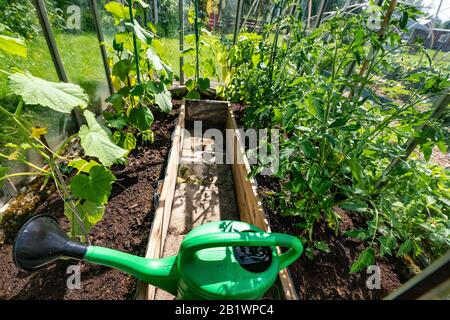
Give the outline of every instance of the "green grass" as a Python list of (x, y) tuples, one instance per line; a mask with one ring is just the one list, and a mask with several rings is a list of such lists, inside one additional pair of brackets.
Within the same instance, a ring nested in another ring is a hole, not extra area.
[[(445, 71), (450, 71), (450, 54), (446, 54), (448, 52), (438, 51), (436, 55), (436, 50), (428, 49), (426, 51), (432, 60), (432, 66), (441, 69)], [(421, 53), (402, 52), (401, 56), (405, 59), (405, 63), (409, 64), (413, 66), (418, 66), (420, 62), (422, 66), (428, 67), (429, 63), (428, 59), (425, 54), (421, 57)]]
[[(79, 84), (89, 93), (94, 98), (98, 89), (107, 85), (99, 48), (97, 39), (95, 34), (72, 35), (70, 34), (58, 34), (55, 38), (69, 81)], [(9, 70), (14, 67), (31, 72), (35, 76), (39, 77), (52, 81), (59, 81), (45, 41), (42, 36), (38, 36), (28, 43), (28, 55), (27, 59), (9, 56), (0, 52), (0, 69)], [(4, 97), (7, 93), (7, 78), (4, 74), (0, 76), (0, 97)]]
[[(96, 34), (71, 35), (67, 34), (57, 34), (56, 40), (69, 81), (74, 82), (82, 86), (90, 96), (94, 104), (98, 105), (107, 93), (107, 85)], [(45, 41), (42, 36), (38, 36), (28, 43), (28, 58), (23, 58), (10, 56), (0, 52), (0, 70), (11, 72), (15, 68), (28, 71), (34, 75), (50, 81), (59, 81)], [(35, 125), (47, 127), (49, 131), (48, 137), (51, 143), (57, 143), (66, 135), (68, 130), (73, 129), (70, 123), (70, 116), (58, 113), (46, 108), (35, 106), (26, 106), (23, 110), (23, 116)], [(7, 75), (0, 72), (0, 104), (13, 112), (17, 104), (17, 97), (10, 94), (7, 85)], [(15, 130), (14, 126), (3, 118), (0, 118), (2, 125), (0, 129), (0, 147), (10, 140)]]
[[(90, 96), (92, 101), (96, 104), (101, 104), (100, 98), (104, 98), (107, 93), (107, 84), (99, 47), (96, 35), (88, 33), (89, 34), (58, 34), (55, 36), (57, 45), (60, 52), (61, 58), (69, 80), (82, 86)], [(43, 36), (37, 36), (31, 42), (27, 43), (28, 49), (28, 58), (23, 58), (10, 56), (4, 53), (0, 52), (0, 70), (8, 71), (15, 67), (21, 70), (25, 70), (30, 72), (35, 76), (51, 81), (58, 81), (58, 79), (51, 57), (48, 51), (47, 45)], [(180, 72), (179, 63), (179, 47), (178, 38), (161, 38), (160, 40), (164, 48), (164, 55), (163, 59), (173, 68), (175, 75), (179, 76)], [(0, 72), (0, 102), (3, 102), (8, 94), (7, 83), (7, 76)], [(112, 45), (112, 39), (108, 36), (106, 42)], [(190, 61), (191, 57), (185, 57), (186, 62)], [(220, 66), (216, 66), (217, 70), (220, 71)]]

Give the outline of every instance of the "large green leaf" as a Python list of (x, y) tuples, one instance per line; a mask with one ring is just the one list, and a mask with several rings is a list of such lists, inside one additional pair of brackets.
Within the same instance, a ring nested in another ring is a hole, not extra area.
[[(89, 233), (90, 229), (97, 223), (102, 220), (105, 209), (105, 205), (94, 203), (89, 201), (85, 201), (84, 203), (77, 204), (76, 206), (79, 217), (82, 221), (86, 232)], [(79, 221), (73, 214), (72, 211), (68, 205), (66, 205), (64, 213), (68, 218), (73, 228), (72, 232), (76, 235), (84, 239), (84, 233)]]
[(382, 236), (378, 237), (378, 240), (380, 244), (380, 255), (383, 256), (386, 254), (391, 255), (392, 253), (391, 249), (392, 250), (396, 247), (397, 243), (395, 236), (391, 235), (387, 236)]
[(208, 78), (199, 78), (198, 81), (198, 87), (200, 91), (205, 91), (210, 88), (210, 79)]
[(47, 107), (59, 112), (69, 113), (76, 107), (86, 108), (89, 100), (88, 96), (80, 86), (69, 83), (59, 83), (47, 81), (33, 76), (31, 74), (15, 73), (9, 76), (9, 87), (14, 93), (22, 97), (23, 101), (27, 104), (32, 105), (39, 105)]
[(70, 167), (71, 167), (75, 168), (78, 172), (82, 172), (89, 173), (90, 169), (95, 166), (97, 166), (100, 164), (93, 160), (90, 160), (89, 162), (83, 159), (79, 158), (72, 161), (67, 165)]
[(149, 44), (150, 44), (153, 38), (153, 34), (149, 31), (141, 27), (139, 23), (138, 23), (135, 19), (133, 23), (129, 22), (124, 23), (126, 30), (130, 32), (135, 34), (138, 39), (144, 43)]
[(119, 146), (129, 151), (135, 149), (137, 142), (135, 136), (131, 133), (126, 132), (119, 130), (118, 130), (114, 133), (113, 138), (114, 142)]
[(314, 147), (309, 140), (303, 140), (301, 143), (301, 149), (305, 155), (308, 159), (314, 159), (317, 157), (317, 153)]
[(112, 184), (116, 179), (112, 173), (107, 169), (102, 166), (99, 165), (91, 167), (89, 171), (89, 175), (83, 174), (79, 174), (73, 177), (70, 183), (70, 188), (72, 193), (74, 197), (90, 201), (97, 204), (103, 204), (107, 203), (112, 188)]
[(9, 54), (20, 56), (26, 58), (27, 56), (27, 48), (25, 43), (23, 40), (16, 38), (9, 37), (4, 35), (0, 35), (0, 49), (4, 51)]
[(397, 252), (397, 257), (403, 256), (413, 251), (414, 251), (414, 244), (411, 239), (407, 239), (406, 241), (401, 244)]
[(164, 69), (164, 66), (162, 61), (158, 55), (156, 54), (152, 48), (149, 48), (146, 53), (147, 55), (147, 57), (151, 63), (152, 67), (157, 71), (160, 71)]
[(149, 108), (144, 106), (139, 106), (141, 107), (133, 108), (130, 112), (129, 118), (132, 124), (138, 129), (142, 131), (145, 131), (149, 129), (154, 120), (154, 116)]
[(166, 90), (161, 93), (159, 93), (155, 94), (155, 103), (160, 107), (163, 112), (170, 112), (172, 108), (171, 93), (167, 90)]
[(368, 206), (365, 202), (358, 200), (347, 200), (349, 201), (345, 201), (341, 206), (341, 208), (352, 211), (361, 212), (365, 212), (368, 210)]
[[(129, 19), (129, 9), (125, 6), (117, 2), (111, 1), (105, 5), (105, 9), (114, 17), (116, 25), (117, 24), (119, 24), (121, 20), (125, 19)], [(133, 9), (133, 10), (133, 15), (137, 14), (135, 9)]]
[(166, 73), (169, 79), (172, 79), (173, 71), (171, 67), (164, 63), (152, 48), (148, 48), (146, 53), (147, 57), (149, 60), (153, 68), (159, 73), (164, 70)]
[(81, 140), (81, 144), (85, 151), (86, 155), (92, 156), (98, 158), (103, 165), (110, 166), (118, 160), (125, 156), (128, 151), (119, 147), (113, 143), (111, 133), (109, 129), (98, 122), (92, 112), (85, 110), (84, 115), (87, 121), (87, 125), (82, 126), (79, 131), (79, 136)]
[(128, 59), (123, 59), (114, 64), (112, 71), (112, 75), (117, 76), (123, 81), (127, 78), (127, 76), (131, 69), (132, 63), (132, 61)]

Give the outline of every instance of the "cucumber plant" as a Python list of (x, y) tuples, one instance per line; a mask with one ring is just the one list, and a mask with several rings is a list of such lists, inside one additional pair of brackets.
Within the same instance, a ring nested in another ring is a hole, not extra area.
[(155, 34), (155, 29), (150, 23), (144, 27), (136, 20), (136, 16), (142, 15), (147, 6), (144, 1), (136, 1), (137, 9), (133, 4), (133, 0), (128, 0), (128, 7), (116, 2), (110, 2), (105, 5), (105, 9), (113, 16), (118, 30), (114, 37), (112, 46), (109, 50), (114, 54), (108, 59), (112, 70), (112, 79), (116, 92), (106, 100), (112, 104), (112, 110), (103, 113), (107, 126), (115, 130), (113, 137), (115, 142), (120, 146), (128, 150), (133, 150), (136, 146), (138, 136), (144, 142), (153, 140), (153, 134), (151, 130), (151, 126), (154, 120), (152, 109), (155, 105), (164, 112), (169, 112), (172, 108), (171, 95), (167, 88), (173, 83), (173, 69), (161, 59), (164, 48)]
[[(49, 179), (53, 180), (60, 195), (64, 202), (64, 212), (70, 222), (70, 235), (88, 241), (87, 237), (91, 227), (101, 220), (111, 191), (111, 185), (116, 179), (107, 167), (120, 160), (126, 155), (127, 151), (113, 143), (111, 132), (97, 120), (94, 114), (87, 109), (89, 103), (87, 94), (77, 85), (70, 83), (57, 83), (38, 78), (26, 72), (13, 72), (1, 71), (8, 75), (8, 84), (11, 92), (17, 96), (19, 101), (14, 111), (5, 106), (0, 106), (0, 114), (9, 122), (15, 130), (15, 140), (20, 142), (7, 142), (4, 147), (10, 153), (0, 153), (0, 157), (12, 164), (10, 167), (0, 167), (0, 188), (5, 179), (24, 176), (41, 176), (45, 178), (46, 184)], [(93, 159), (73, 158), (63, 154), (64, 145), (55, 150), (50, 147), (45, 137), (48, 129), (23, 118), (23, 108), (48, 108), (56, 112), (70, 114), (76, 107), (81, 109), (88, 124), (82, 126), (77, 134), (66, 141), (66, 143), (78, 138), (86, 156), (98, 159), (99, 163)], [(6, 44), (8, 54), (23, 55), (26, 51), (26, 45), (18, 39), (2, 37), (2, 41)], [(28, 156), (31, 149), (44, 160), (44, 167), (30, 161)], [(19, 172), (12, 172), (11, 167), (13, 162), (18, 162), (26, 166), (31, 171)], [(77, 169), (75, 174), (71, 175), (69, 170), (61, 170), (67, 167)]]
[(194, 0), (188, 12), (188, 21), (194, 30), (194, 33), (185, 37), (186, 43), (189, 47), (180, 54), (186, 57), (182, 69), (184, 73), (189, 80), (186, 81), (186, 86), (188, 90), (187, 98), (194, 99), (200, 99), (202, 94), (206, 92), (211, 87), (211, 80), (216, 77), (219, 82), (223, 77), (217, 67), (225, 60), (224, 49), (219, 39), (205, 28), (199, 13), (199, 4), (198, 0)]

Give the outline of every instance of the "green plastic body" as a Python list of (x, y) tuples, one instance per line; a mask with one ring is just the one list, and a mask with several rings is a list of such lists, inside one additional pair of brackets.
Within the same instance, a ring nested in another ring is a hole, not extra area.
[[(260, 299), (276, 280), (278, 272), (293, 262), (301, 255), (303, 248), (299, 239), (291, 235), (264, 232), (252, 225), (237, 221), (221, 221), (204, 224), (192, 230), (182, 241), (178, 255), (160, 259), (148, 259), (101, 247), (89, 246), (85, 257), (86, 261), (111, 267), (124, 271), (145, 282), (151, 284), (168, 292), (181, 299)], [(233, 246), (267, 246), (272, 248), (272, 261), (269, 267), (261, 272), (251, 272), (242, 267), (235, 258), (233, 251)], [(285, 253), (278, 255), (276, 246), (289, 248)]]

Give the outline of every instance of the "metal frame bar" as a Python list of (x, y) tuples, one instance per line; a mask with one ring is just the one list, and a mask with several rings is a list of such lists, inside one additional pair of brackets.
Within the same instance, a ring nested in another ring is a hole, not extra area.
[(36, 9), (37, 14), (43, 33), (45, 39), (55, 67), (59, 80), (63, 82), (68, 82), (67, 74), (66, 73), (59, 53), (49, 20), (47, 14), (46, 6), (43, 0), (33, 0), (34, 5)]
[(314, 28), (318, 28), (319, 27), (324, 13), (325, 7), (327, 3), (327, 0), (321, 0), (318, 10), (317, 17)]
[[(67, 75), (65, 71), (52, 29), (49, 21), (45, 4), (43, 0), (33, 0), (33, 1), (42, 30), (50, 53), (53, 61), (54, 66), (58, 76), (59, 80), (67, 83), (68, 81)], [(81, 126), (83, 122), (79, 111), (76, 107), (72, 113), (78, 125)]]
[(235, 45), (237, 41), (237, 38), (240, 28), (241, 13), (242, 9), (243, 0), (238, 0), (237, 2), (236, 15), (234, 28), (233, 41), (233, 45)]
[(408, 281), (395, 292), (384, 298), (386, 300), (401, 300), (424, 299), (444, 298), (439, 296), (447, 294), (450, 286), (450, 250), (419, 274)]
[(153, 0), (153, 21), (155, 26), (157, 25), (159, 21), (158, 4), (158, 0)]
[(101, 53), (103, 65), (105, 70), (105, 73), (110, 94), (113, 95), (115, 91), (111, 78), (111, 71), (109, 67), (108, 61), (108, 57), (105, 46), (104, 41), (104, 36), (101, 28), (100, 17), (98, 9), (97, 0), (90, 0), (90, 3), (94, 20), (94, 23)]

